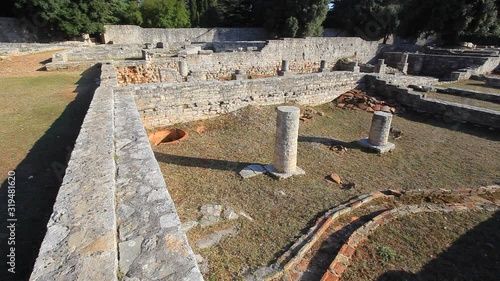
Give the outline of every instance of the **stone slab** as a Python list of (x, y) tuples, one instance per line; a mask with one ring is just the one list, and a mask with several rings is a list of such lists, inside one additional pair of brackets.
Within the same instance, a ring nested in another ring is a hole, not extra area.
[(279, 179), (286, 179), (293, 176), (304, 175), (305, 173), (305, 171), (299, 167), (297, 165), (296, 170), (296, 171), (292, 173), (280, 173), (275, 169), (273, 165), (266, 165), (265, 168), (268, 172), (274, 176)]
[(389, 142), (387, 145), (383, 146), (376, 146), (369, 143), (368, 138), (366, 138), (358, 141), (358, 144), (363, 147), (370, 149), (382, 154), (390, 151), (394, 149), (395, 149), (395, 144)]
[(258, 165), (254, 164), (255, 165), (250, 165), (246, 167), (239, 172), (239, 175), (244, 179), (245, 179), (260, 175), (266, 172), (266, 170), (262, 165)]

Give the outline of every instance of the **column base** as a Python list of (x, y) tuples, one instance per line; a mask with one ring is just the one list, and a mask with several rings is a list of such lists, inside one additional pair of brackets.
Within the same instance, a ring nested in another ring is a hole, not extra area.
[(391, 143), (387, 143), (387, 145), (383, 146), (376, 146), (369, 143), (368, 138), (366, 138), (358, 141), (358, 144), (363, 147), (376, 151), (382, 154), (390, 151), (394, 149), (395, 149), (395, 144)]
[(305, 171), (298, 167), (296, 167), (296, 171), (291, 173), (280, 173), (275, 169), (273, 165), (267, 165), (263, 167), (270, 173), (270, 174), (279, 179), (286, 179), (293, 176), (300, 175), (304, 175), (305, 173)]
[(290, 71), (286, 71), (280, 70), (278, 72), (278, 76), (290, 76), (294, 74)]

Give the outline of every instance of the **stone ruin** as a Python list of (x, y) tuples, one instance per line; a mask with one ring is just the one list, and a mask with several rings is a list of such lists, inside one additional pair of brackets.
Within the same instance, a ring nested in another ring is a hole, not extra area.
[[(493, 71), (500, 62), (499, 50), (489, 48), (461, 51), (421, 47), (419, 52), (414, 52), (415, 47), (389, 46), (347, 37), (288, 39), (262, 41), (261, 31), (246, 29), (222, 32), (192, 29), (170, 30), (109, 27), (105, 37), (114, 44), (95, 46), (78, 46), (55, 54), (47, 70), (101, 65), (100, 86), (96, 91), (76, 143), (30, 280), (117, 280), (119, 274), (126, 280), (203, 280), (196, 258), (189, 244), (168, 191), (145, 130), (190, 121), (206, 119), (237, 110), (249, 105), (278, 105), (290, 103), (317, 105), (331, 101), (352, 88), (366, 89), (414, 110), (493, 128), (500, 129), (500, 112), (429, 99), (422, 93), (411, 90), (408, 85), (429, 85), (441, 80), (465, 79)], [(273, 163), (265, 168), (280, 178), (305, 172), (297, 166), (296, 143), (300, 111), (294, 106), (280, 106), (277, 110), (277, 130)], [(360, 140), (359, 144), (382, 153), (395, 148), (387, 140), (393, 114), (375, 111), (367, 139)], [(265, 173), (264, 166), (252, 165), (241, 172), (250, 176)], [(498, 98), (478, 93), (472, 95), (487, 99)], [(1, 44), (2, 50), (20, 46)], [(125, 31), (131, 34), (127, 45)]]

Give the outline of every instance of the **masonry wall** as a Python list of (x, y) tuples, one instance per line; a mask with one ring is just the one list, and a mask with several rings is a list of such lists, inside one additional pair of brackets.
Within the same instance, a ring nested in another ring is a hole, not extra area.
[(492, 110), (455, 103), (434, 99), (425, 98), (425, 94), (412, 91), (407, 88), (391, 84), (376, 76), (368, 75), (367, 74), (365, 84), (369, 90), (376, 94), (385, 98), (394, 99), (400, 104), (419, 112), (423, 112), (443, 117), (448, 120), (471, 123), (493, 128), (500, 128), (500, 112)]
[(106, 281), (129, 280), (186, 280), (199, 281), (203, 280), (191, 248), (184, 233), (172, 199), (169, 194), (160, 168), (155, 158), (132, 95), (114, 93), (117, 83), (116, 74), (112, 65), (104, 63), (101, 68), (101, 83), (95, 94), (84, 121), (73, 151), (47, 227), (47, 232), (40, 249), (30, 280), (35, 281), (99, 280)]
[(142, 28), (138, 26), (128, 25), (105, 25), (104, 43), (123, 44), (138, 43), (142, 44), (145, 43), (170, 42), (212, 42), (235, 41), (263, 41), (267, 39), (267, 32), (261, 28), (167, 28)]
[[(456, 55), (416, 54), (408, 54), (408, 62), (409, 64), (408, 73), (415, 75), (423, 75), (432, 76), (440, 78), (446, 78), (450, 76), (452, 72), (467, 68), (472, 69), (478, 74), (490, 72), (497, 67), (500, 60), (498, 57), (468, 56)], [(383, 54), (386, 64), (396, 68), (401, 59), (402, 53), (392, 52), (387, 52)]]
[(190, 70), (206, 73), (207, 80), (227, 78), (237, 69), (242, 70), (251, 75), (275, 76), (280, 68), (282, 60), (289, 60), (291, 71), (297, 73), (313, 73), (319, 70), (321, 60), (327, 60), (329, 69), (333, 69), (337, 60), (346, 57), (354, 58), (363, 63), (370, 61), (379, 53), (381, 49), (378, 43), (365, 41), (359, 38), (349, 37), (337, 37), (335, 38), (317, 38), (295, 39), (272, 40), (259, 52), (242, 52), (189, 55), (185, 58), (158, 59), (151, 62), (132, 63), (117, 68), (118, 76), (120, 85), (126, 85), (146, 83), (171, 82), (161, 79), (160, 69), (169, 69), (177, 71), (178, 67), (178, 61), (185, 60)]
[(268, 105), (292, 102), (309, 105), (318, 105), (332, 100), (348, 90), (356, 87), (360, 81), (363, 75), (350, 72), (334, 72), (330, 73), (307, 74), (274, 78), (268, 78), (234, 81), (211, 81), (173, 84), (169, 83), (164, 84), (123, 87), (115, 90), (119, 93), (126, 93), (134, 95), (139, 112), (146, 128), (165, 126), (177, 123), (205, 119), (234, 111), (249, 105)]

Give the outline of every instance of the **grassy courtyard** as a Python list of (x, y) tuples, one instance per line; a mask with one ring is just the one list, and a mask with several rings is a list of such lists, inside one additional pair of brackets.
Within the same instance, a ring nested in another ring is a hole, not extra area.
[[(5, 180), (9, 171), (16, 170), (16, 217), (18, 221), (16, 241), (16, 274), (8, 276), (1, 280), (28, 280), (46, 230), (46, 225), (65, 170), (66, 164), (81, 126), (95, 87), (94, 78), (99, 76), (99, 68), (78, 71), (50, 72), (43, 71), (43, 64), (49, 61), (53, 52), (46, 52), (31, 55), (15, 56), (0, 62), (0, 76), (1, 80), (0, 97), (0, 135), (0, 153), (2, 157), (0, 163), (0, 179), (2, 183), (0, 190), (0, 210), (1, 218), (0, 242), (2, 249), (8, 245), (5, 240), (9, 235), (5, 226), (6, 220), (7, 184)], [(0, 270), (6, 273), (6, 263), (2, 263)]]
[[(389, 139), (396, 144), (396, 150), (388, 154), (379, 155), (362, 150), (356, 145), (356, 141), (367, 136), (372, 115), (366, 112), (335, 109), (328, 104), (313, 108), (324, 115), (315, 114), (313, 119), (302, 122), (299, 134), (298, 165), (306, 171), (306, 175), (279, 181), (267, 176), (244, 180), (236, 173), (250, 163), (268, 164), (272, 162), (276, 115), (274, 107), (250, 107), (215, 119), (176, 125), (177, 128), (187, 129), (190, 134), (188, 139), (176, 145), (162, 145), (153, 147), (173, 199), (183, 222), (199, 219), (198, 208), (205, 204), (220, 204), (249, 214), (253, 221), (243, 218), (230, 222), (226, 221), (206, 228), (196, 227), (187, 234), (194, 251), (209, 260), (209, 272), (206, 280), (226, 280), (241, 279), (246, 271), (274, 261), (315, 219), (319, 214), (353, 196), (373, 190), (402, 189), (452, 189), (500, 183), (500, 159), (498, 155), (500, 137), (497, 132), (462, 124), (447, 123), (427, 116), (405, 113), (394, 117), (393, 128), (403, 133), (399, 139)], [(239, 234), (224, 239), (219, 245), (208, 249), (197, 249), (195, 245), (199, 238), (213, 231), (235, 225), (239, 228)], [(356, 188), (344, 190), (338, 185), (327, 183), (325, 177), (336, 172), (347, 182), (356, 183)], [(332, 144), (341, 144), (349, 150), (343, 154), (335, 153), (329, 149)]]

